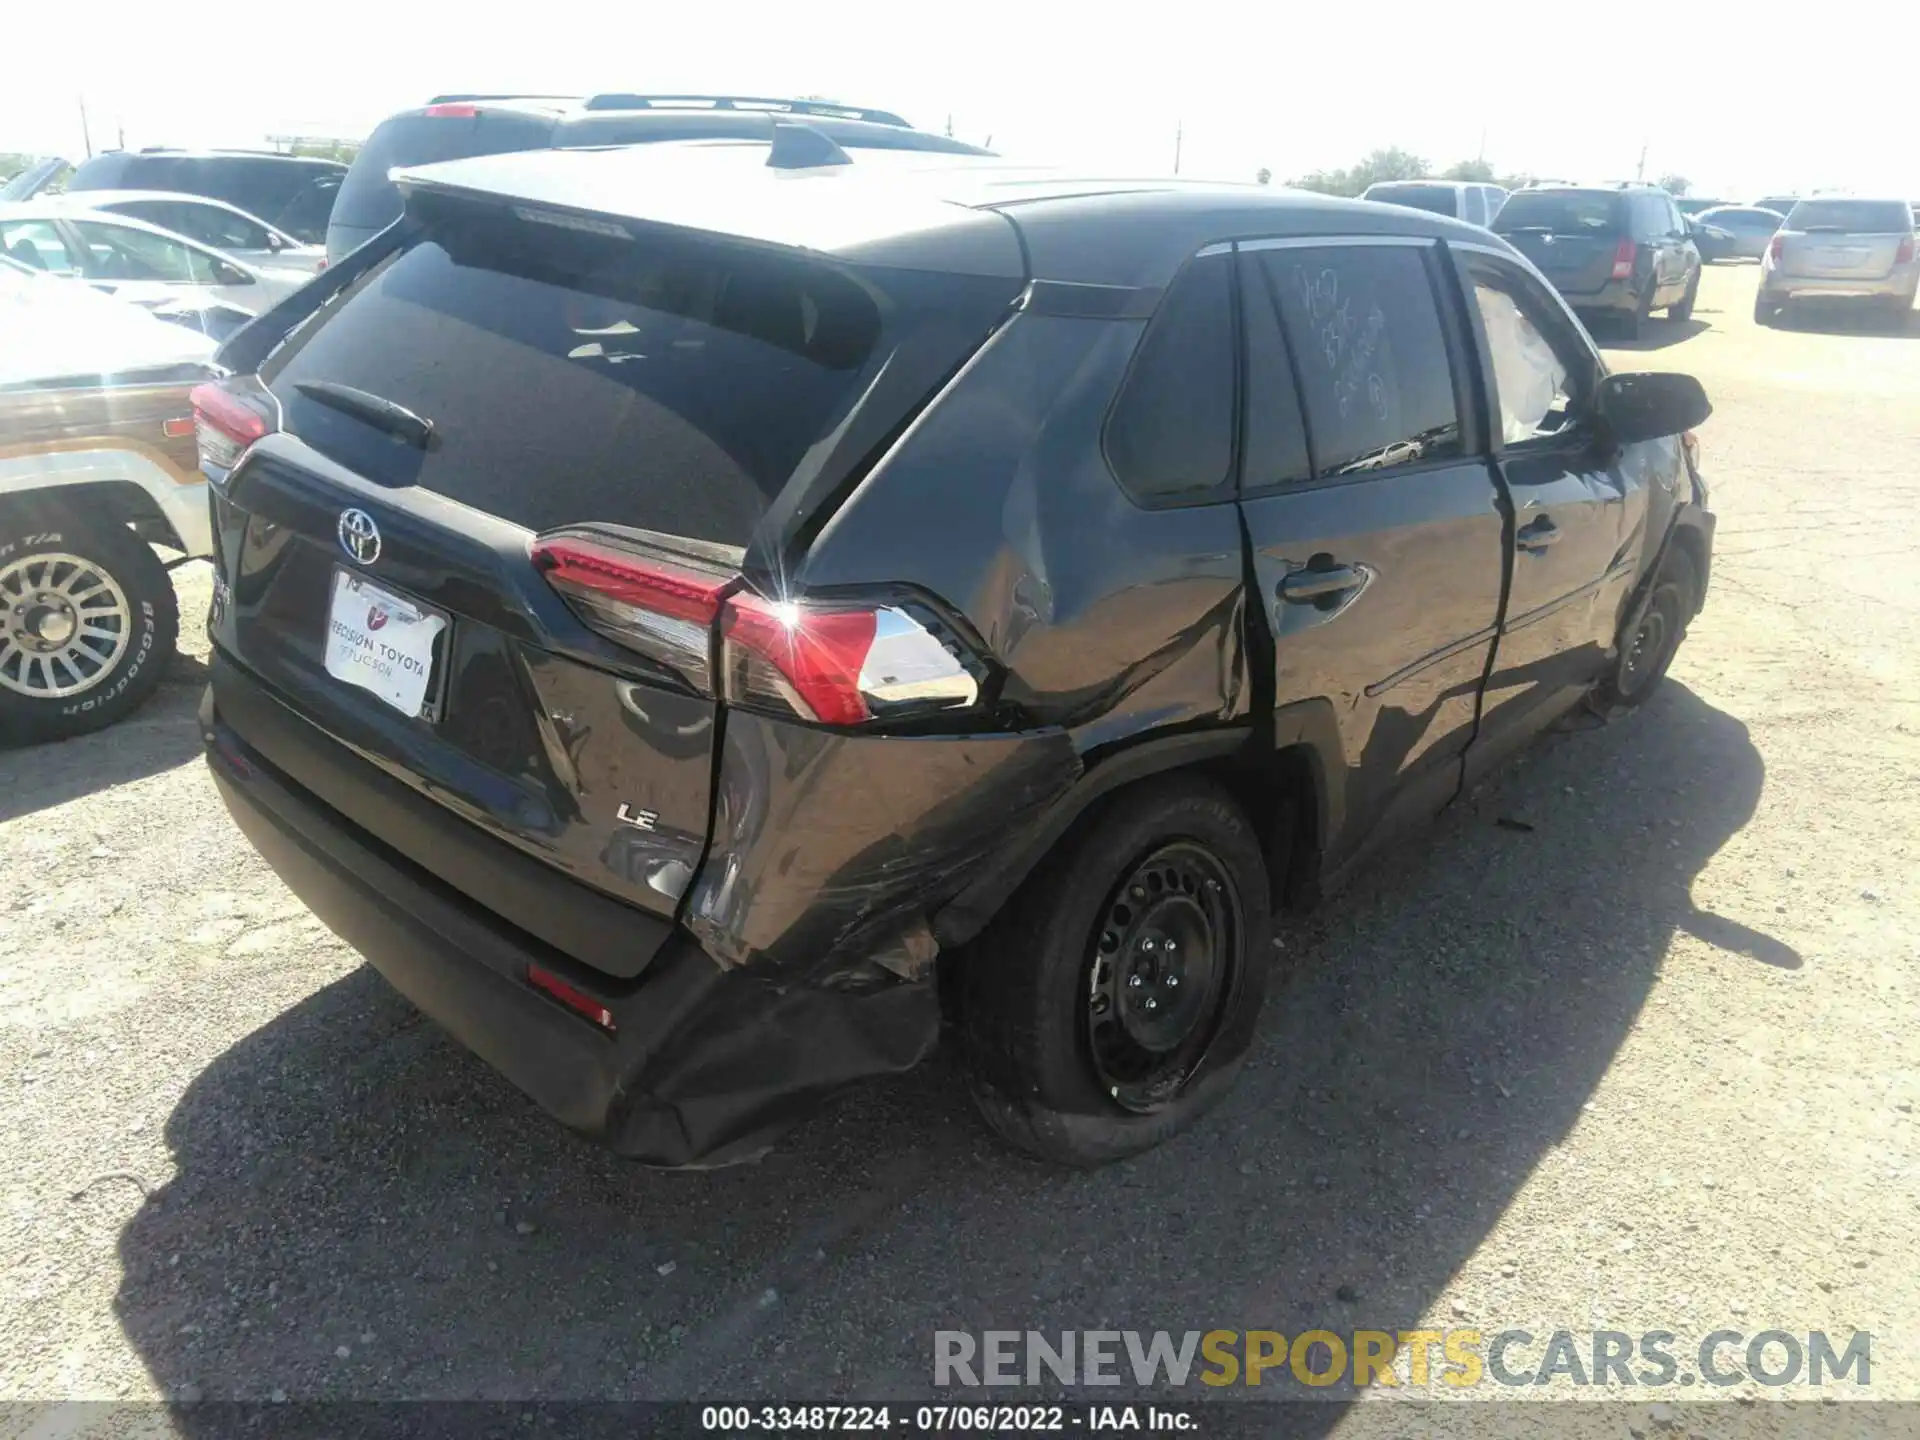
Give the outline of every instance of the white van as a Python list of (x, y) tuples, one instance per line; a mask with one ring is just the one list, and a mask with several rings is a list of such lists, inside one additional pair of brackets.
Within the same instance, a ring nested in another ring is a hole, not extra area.
[(1368, 187), (1360, 199), (1425, 210), (1481, 226), (1489, 226), (1509, 193), (1495, 184), (1424, 179), (1420, 180), (1379, 182)]

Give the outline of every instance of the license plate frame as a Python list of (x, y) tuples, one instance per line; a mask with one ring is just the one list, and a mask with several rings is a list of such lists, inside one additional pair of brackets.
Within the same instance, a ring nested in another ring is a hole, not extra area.
[[(334, 682), (364, 691), (395, 713), (431, 726), (437, 724), (443, 716), (453, 619), (449, 613), (395, 587), (342, 565), (334, 564), (330, 580), (325, 625), (322, 636), (323, 671)], [(379, 688), (335, 671), (327, 661), (327, 653), (343, 591), (350, 587), (358, 591), (362, 597), (418, 612), (421, 618), (437, 622), (426, 656), (427, 676), (418, 711), (411, 712)]]

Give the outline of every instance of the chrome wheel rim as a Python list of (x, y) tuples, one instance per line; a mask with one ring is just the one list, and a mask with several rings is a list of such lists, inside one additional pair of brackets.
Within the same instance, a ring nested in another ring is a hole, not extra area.
[(0, 568), (0, 687), (34, 699), (63, 699), (87, 692), (112, 673), (132, 642), (132, 613), (125, 593), (110, 573), (88, 559), (60, 551), (21, 557)]

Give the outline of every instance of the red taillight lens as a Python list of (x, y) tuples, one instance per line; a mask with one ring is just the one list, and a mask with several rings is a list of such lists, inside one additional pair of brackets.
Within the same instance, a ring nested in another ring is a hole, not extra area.
[(197, 421), (193, 415), (170, 418), (162, 421), (161, 430), (164, 438), (173, 439), (181, 439), (196, 433)]
[(709, 571), (693, 561), (616, 546), (577, 536), (564, 535), (537, 539), (532, 546), (532, 561), (587, 625), (610, 639), (666, 666), (703, 692), (712, 692), (711, 658), (714, 622), (718, 619), (721, 597), (734, 577), (716, 569)]
[(474, 118), (480, 113), (478, 107), (471, 103), (438, 103), (427, 107), (424, 112), (425, 116), (435, 118)]
[(1613, 279), (1624, 279), (1631, 277), (1636, 253), (1636, 243), (1630, 238), (1622, 238), (1617, 244), (1613, 260), (1611, 274)]
[(1909, 263), (1915, 258), (1915, 239), (1910, 236), (1900, 242), (1896, 252), (1895, 261), (1898, 265)]
[(529, 965), (525, 976), (529, 984), (606, 1031), (615, 1031), (617, 1027), (611, 1011), (598, 1000), (575, 987), (553, 973), (537, 965)]
[(273, 428), (255, 404), (224, 384), (206, 383), (195, 387), (188, 396), (193, 409), (199, 456), (202, 464), (224, 471), (231, 470), (252, 443), (261, 438)]
[[(984, 668), (930, 607), (912, 604), (867, 605), (772, 599), (741, 588), (736, 572), (693, 556), (656, 550), (626, 539), (564, 532), (535, 540), (532, 561), (585, 624), (601, 635), (668, 668), (697, 690), (743, 707), (769, 710), (828, 725), (857, 725), (868, 721), (973, 706), (980, 698)], [(722, 667), (717, 678), (712, 664), (717, 649)]]
[(879, 612), (873, 609), (817, 610), (792, 602), (775, 602), (744, 593), (728, 602), (724, 629), (728, 650), (728, 696), (745, 702), (787, 707), (807, 718), (835, 725), (859, 724), (873, 717), (860, 683), (862, 673), (875, 640)]
[(1768, 251), (1769, 259), (1776, 263), (1780, 261), (1783, 249), (1784, 239), (1781, 235), (1775, 233), (1770, 242)]

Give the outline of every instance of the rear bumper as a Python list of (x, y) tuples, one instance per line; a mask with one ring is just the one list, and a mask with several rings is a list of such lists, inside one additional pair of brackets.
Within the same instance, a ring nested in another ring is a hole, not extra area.
[(1581, 293), (1561, 291), (1569, 307), (1580, 313), (1627, 314), (1638, 312), (1639, 292), (1632, 278), (1609, 281), (1597, 290)]
[(1762, 276), (1759, 293), (1763, 300), (1777, 303), (1795, 299), (1819, 297), (1904, 300), (1911, 305), (1920, 286), (1920, 265), (1897, 266), (1886, 276), (1872, 279), (1789, 276), (1770, 270)]
[[(710, 1166), (754, 1158), (825, 1096), (853, 1080), (908, 1069), (933, 1049), (940, 1028), (933, 986), (895, 981), (854, 991), (827, 989), (752, 965), (722, 970), (685, 932), (675, 932), (638, 980), (616, 986), (476, 904), (349, 822), (273, 767), (222, 719), (211, 688), (200, 714), (208, 762), (221, 796), (242, 832), (296, 894), (418, 1007), (565, 1125), (627, 1157), (662, 1166)], [(542, 965), (601, 1002), (614, 1018), (611, 1034), (529, 988), (528, 965)], [(227, 667), (215, 677), (224, 685), (251, 683)]]

